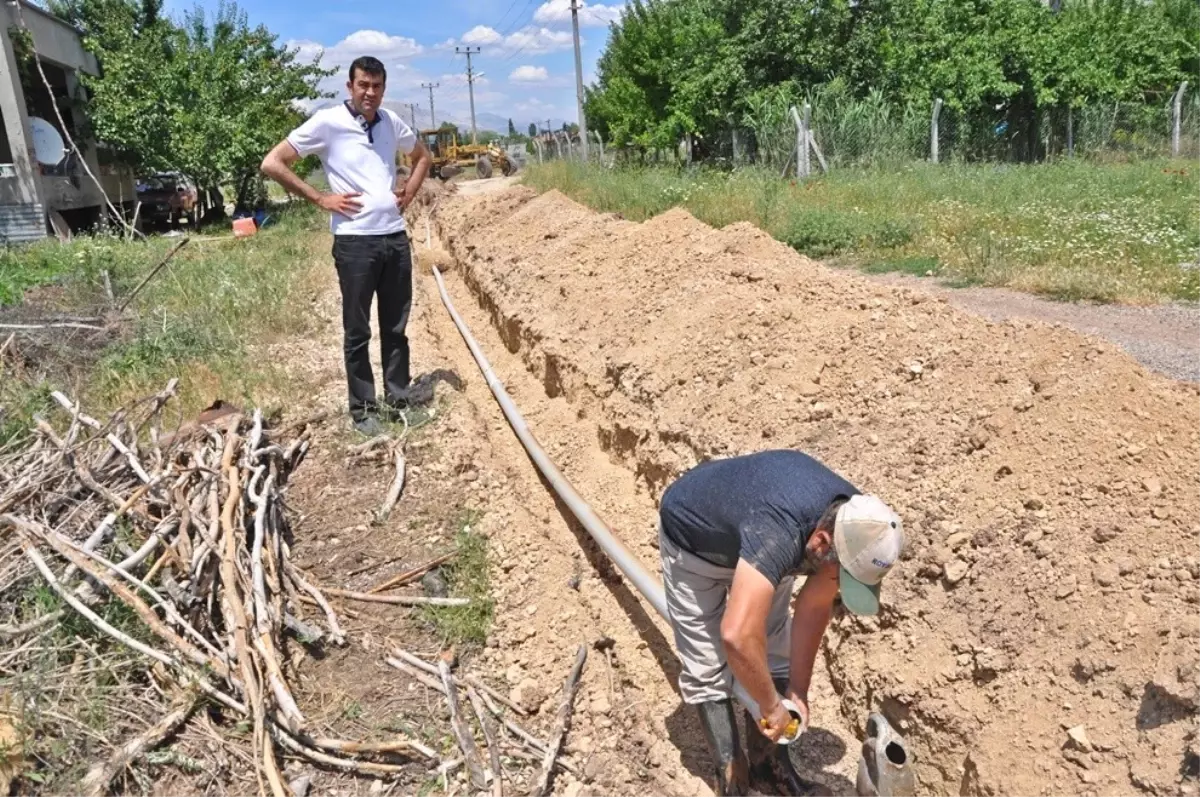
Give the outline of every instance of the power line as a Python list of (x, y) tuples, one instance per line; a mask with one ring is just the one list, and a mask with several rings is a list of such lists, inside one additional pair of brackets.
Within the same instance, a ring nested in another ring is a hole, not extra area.
[(512, 10), (516, 5), (519, 0), (513, 0), (510, 4), (504, 14), (497, 23), (495, 27), (498, 29), (503, 25), (504, 21)]

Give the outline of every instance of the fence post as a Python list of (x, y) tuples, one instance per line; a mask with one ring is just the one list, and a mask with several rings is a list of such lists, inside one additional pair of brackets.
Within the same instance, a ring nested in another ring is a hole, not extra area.
[(540, 166), (543, 162), (543, 151), (542, 143), (540, 139), (535, 137), (533, 141), (538, 160)]
[[(811, 107), (807, 102), (804, 106), (803, 117), (794, 106), (790, 106), (789, 111), (796, 126), (796, 144), (795, 155), (797, 163), (796, 170), (797, 177), (801, 179), (808, 177), (810, 173), (809, 144), (809, 127), (811, 119)], [(784, 171), (786, 175), (786, 165)]]
[(1073, 118), (1073, 107), (1068, 104), (1067, 113), (1067, 126), (1066, 137), (1067, 155), (1070, 159), (1074, 154), (1074, 141)]
[(1181, 132), (1182, 104), (1183, 98), (1187, 85), (1187, 81), (1182, 81), (1174, 96), (1173, 101), (1172, 153), (1173, 157), (1179, 157), (1181, 150)]
[(931, 119), (931, 162), (935, 164), (939, 162), (939, 121), (940, 113), (943, 103), (942, 98), (937, 98), (934, 103)]
[(604, 145), (600, 133), (594, 129), (588, 132), (594, 136), (598, 145), (599, 159), (599, 163), (602, 167), (604, 164)]

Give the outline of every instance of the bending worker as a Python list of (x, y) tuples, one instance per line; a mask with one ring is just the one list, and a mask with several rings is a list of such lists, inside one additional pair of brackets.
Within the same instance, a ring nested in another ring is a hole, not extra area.
[[(878, 612), (880, 582), (900, 557), (904, 540), (901, 519), (878, 498), (861, 494), (853, 485), (810, 456), (797, 451), (775, 450), (701, 463), (669, 486), (661, 501), (659, 540), (667, 604), (682, 669), (678, 684), (684, 701), (697, 707), (716, 765), (718, 794), (745, 794), (751, 779), (783, 777), (792, 790), (803, 789), (788, 759), (786, 746), (775, 744), (793, 718), (780, 700), (786, 696), (799, 708), (802, 729), (808, 725), (808, 691), (816, 655), (838, 595), (849, 612), (868, 615)], [(732, 700), (734, 678), (759, 707), (763, 722), (747, 721), (762, 732), (749, 731), (750, 765), (740, 749)], [(808, 576), (793, 602), (792, 587), (796, 575)], [(794, 615), (789, 623), (788, 604), (793, 603)]]

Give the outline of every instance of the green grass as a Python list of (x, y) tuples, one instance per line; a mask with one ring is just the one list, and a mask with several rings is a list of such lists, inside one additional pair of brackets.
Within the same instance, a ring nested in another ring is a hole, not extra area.
[[(178, 377), (182, 411), (192, 413), (219, 398), (238, 403), (263, 405), (288, 399), (288, 389), (277, 363), (252, 355), (251, 343), (276, 341), (306, 331), (310, 318), (306, 298), (316, 292), (317, 279), (329, 277), (313, 267), (321, 253), (313, 247), (324, 239), (322, 217), (308, 205), (298, 203), (275, 214), (276, 222), (249, 238), (201, 236), (178, 252), (135, 299), (130, 309), (138, 318), (119, 340), (99, 353), (82, 386), (55, 383), (53, 387), (79, 390), (93, 412), (110, 409), (161, 389), (170, 378)], [(54, 302), (69, 307), (104, 307), (101, 271), (109, 272), (117, 299), (129, 294), (179, 239), (152, 237), (145, 241), (129, 241), (113, 236), (83, 236), (67, 244), (48, 242), (0, 251), (0, 300), (39, 283), (54, 282), (62, 287)], [(0, 378), (0, 446), (26, 429), (31, 412), (47, 407), (43, 396), (57, 376), (54, 362), (41, 362), (42, 377), (25, 382)]]
[(480, 646), (484, 643), (491, 628), (494, 612), (494, 600), (491, 593), (487, 538), (477, 533), (473, 528), (481, 514), (471, 509), (464, 509), (460, 517), (456, 537), (457, 554), (443, 570), (450, 588), (450, 596), (468, 598), (471, 604), (465, 606), (443, 607), (422, 606), (422, 615), (440, 637), (443, 643), (469, 647)]
[(1079, 159), (1032, 165), (914, 163), (880, 169), (843, 169), (800, 183), (757, 169), (732, 171), (617, 168), (605, 170), (562, 161), (530, 168), (523, 182), (540, 191), (556, 189), (602, 212), (618, 212), (638, 222), (678, 205), (715, 227), (747, 220), (805, 254), (863, 267), (914, 272), (924, 263), (937, 263), (931, 270), (950, 283), (1003, 286), (1066, 300), (1143, 303), (1177, 299), (1200, 301), (1200, 219), (1197, 212), (1198, 168), (1188, 161), (1101, 162)]

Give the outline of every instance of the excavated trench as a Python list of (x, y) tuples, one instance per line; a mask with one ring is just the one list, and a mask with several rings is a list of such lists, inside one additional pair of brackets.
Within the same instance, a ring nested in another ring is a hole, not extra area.
[[(881, 713), (910, 740), (923, 793), (1194, 793), (1196, 684), (1200, 563), (1195, 559), (1200, 423), (1196, 388), (1150, 374), (1113, 347), (1059, 328), (1033, 324), (997, 324), (963, 313), (916, 291), (879, 286), (810, 262), (746, 224), (715, 230), (676, 210), (639, 225), (593, 212), (559, 195), (512, 188), (493, 195), (449, 198), (438, 209), (434, 223), (459, 275), (508, 351), (538, 380), (544, 398), (567, 402), (574, 414), (572, 437), (547, 434), (551, 456), (571, 460), (597, 447), (633, 477), (651, 507), (672, 478), (702, 459), (771, 447), (802, 447), (888, 501), (905, 517), (909, 543), (903, 565), (884, 588), (886, 605), (878, 618), (837, 617), (822, 650), (844, 726), (858, 730), (871, 709)], [(648, 566), (656, 563), (652, 514), (644, 518), (610, 518), (618, 534)], [(854, 758), (854, 739), (844, 740), (842, 758)]]

